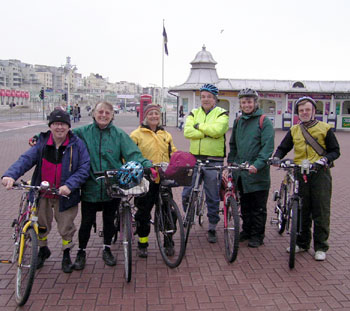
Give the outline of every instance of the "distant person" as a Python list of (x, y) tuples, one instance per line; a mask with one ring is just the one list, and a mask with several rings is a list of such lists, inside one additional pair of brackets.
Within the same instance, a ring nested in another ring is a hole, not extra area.
[(178, 117), (179, 125), (179, 129), (181, 132), (183, 127), (184, 121), (184, 119), (185, 115), (183, 110), (183, 106), (181, 104), (179, 111), (179, 119)]

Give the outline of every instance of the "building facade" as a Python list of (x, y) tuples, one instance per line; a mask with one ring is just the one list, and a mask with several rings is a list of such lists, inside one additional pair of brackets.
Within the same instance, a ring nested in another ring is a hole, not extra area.
[(294, 104), (297, 99), (303, 96), (311, 96), (317, 102), (316, 118), (325, 122), (338, 129), (350, 129), (350, 81), (308, 81), (278, 80), (234, 79), (220, 79), (216, 70), (216, 63), (211, 53), (203, 46), (202, 50), (198, 52), (195, 58), (191, 63), (192, 67), (188, 78), (184, 84), (175, 87), (171, 87), (169, 91), (178, 93), (178, 106), (182, 105), (186, 114), (194, 108), (201, 107), (199, 89), (203, 84), (208, 83), (216, 85), (220, 91), (218, 96), (219, 100), (218, 105), (229, 111), (230, 125), (232, 126), (234, 121), (240, 113), (238, 94), (241, 89), (246, 88), (251, 88), (257, 90), (259, 94), (259, 106), (263, 109), (265, 114), (270, 118), (273, 123), (275, 128), (282, 129), (287, 129), (292, 125), (298, 123), (298, 118), (294, 113)]

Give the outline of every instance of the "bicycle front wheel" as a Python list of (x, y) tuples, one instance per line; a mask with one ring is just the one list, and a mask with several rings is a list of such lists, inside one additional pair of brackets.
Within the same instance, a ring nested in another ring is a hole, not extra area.
[(131, 220), (131, 212), (129, 208), (125, 208), (124, 210), (123, 208), (123, 221), (122, 225), (123, 235), (123, 242), (124, 262), (125, 278), (127, 282), (130, 282), (131, 278), (132, 270), (132, 241)]
[[(17, 255), (17, 264), (16, 283), (15, 294), (16, 298), (16, 302), (19, 306), (23, 306), (27, 301), (30, 295), (32, 287), (34, 280), (37, 263), (38, 249), (38, 241), (37, 236), (35, 230), (30, 226), (27, 231), (22, 235), (21, 234), (21, 239), (23, 239), (23, 253), (22, 258), (18, 260), (19, 252)], [(20, 253), (20, 247), (19, 250)]]
[(156, 204), (154, 227), (155, 225), (155, 232), (159, 249), (162, 257), (167, 266), (174, 268), (180, 265), (184, 255), (185, 251), (185, 244), (184, 229), (181, 214), (177, 205), (173, 199), (169, 198), (163, 201), (163, 206)]
[(206, 204), (204, 191), (201, 191), (201, 196), (199, 200), (200, 200), (198, 207), (198, 212), (197, 210), (198, 216), (198, 222), (200, 226), (203, 226), (204, 220), (204, 216), (206, 208)]
[(291, 222), (290, 239), (289, 268), (293, 270), (295, 263), (295, 250), (296, 246), (297, 230), (298, 220), (299, 204), (297, 200), (292, 200), (291, 203)]
[(229, 205), (224, 207), (224, 230), (225, 252), (226, 258), (229, 263), (231, 263), (236, 260), (238, 253), (239, 246), (240, 224), (240, 218), (238, 204), (235, 198), (231, 197), (229, 200)]
[(190, 198), (190, 200), (188, 206), (183, 222), (185, 237), (185, 246), (186, 248), (189, 236), (189, 235), (191, 228), (194, 222), (194, 218), (195, 214), (196, 204), (198, 204), (198, 194), (197, 192), (193, 192)]

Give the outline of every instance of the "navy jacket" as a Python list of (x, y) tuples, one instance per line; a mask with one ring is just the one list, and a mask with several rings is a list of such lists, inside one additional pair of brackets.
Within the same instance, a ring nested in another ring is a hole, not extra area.
[[(77, 205), (80, 201), (80, 187), (87, 179), (89, 175), (90, 165), (90, 157), (84, 142), (71, 132), (69, 132), (69, 143), (64, 152), (62, 160), (62, 165), (61, 186), (66, 185), (71, 191), (69, 199), (61, 197), (59, 198), (60, 202), (59, 210), (63, 211)], [(21, 155), (17, 161), (2, 175), (16, 180), (23, 175), (34, 166), (36, 166), (31, 181), (31, 185), (38, 186), (41, 182), (41, 171), (43, 152), (50, 135), (50, 131), (40, 134), (36, 145)]]

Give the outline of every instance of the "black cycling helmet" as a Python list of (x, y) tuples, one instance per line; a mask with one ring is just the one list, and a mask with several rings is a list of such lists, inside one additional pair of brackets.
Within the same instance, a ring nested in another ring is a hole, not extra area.
[(304, 104), (306, 102), (310, 102), (314, 107), (316, 111), (316, 104), (315, 100), (310, 97), (306, 96), (302, 96), (304, 97), (299, 98), (295, 103), (294, 113), (297, 114), (298, 114), (298, 107), (300, 104)]
[(205, 91), (212, 93), (215, 96), (217, 96), (219, 92), (218, 88), (215, 86), (211, 84), (205, 84), (200, 88), (200, 92)]
[(256, 100), (257, 100), (259, 96), (257, 92), (257, 91), (253, 90), (255, 89), (246, 88), (244, 89), (243, 89), (239, 92), (238, 97), (240, 99), (244, 97), (252, 97)]

